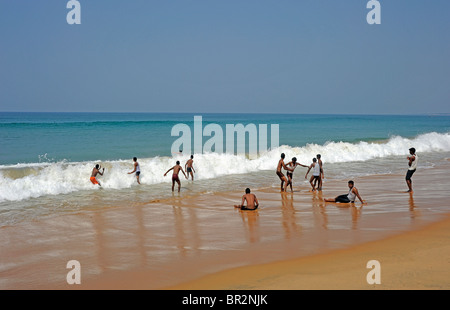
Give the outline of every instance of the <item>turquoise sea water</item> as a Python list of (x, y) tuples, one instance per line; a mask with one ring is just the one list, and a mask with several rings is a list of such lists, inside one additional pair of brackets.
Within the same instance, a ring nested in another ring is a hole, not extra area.
[[(128, 159), (134, 156), (141, 158), (161, 156), (171, 156), (171, 146), (177, 137), (171, 137), (171, 128), (178, 123), (187, 124), (193, 130), (194, 114), (140, 113), (0, 113), (0, 165), (10, 165), (25, 163), (56, 162), (64, 160), (71, 162), (80, 161), (113, 160)], [(203, 119), (203, 127), (210, 123), (218, 124), (225, 130), (226, 124), (279, 124), (279, 144), (294, 147), (301, 147), (312, 143), (322, 145), (328, 142), (347, 142), (351, 143), (381, 141), (396, 136), (411, 138), (431, 132), (446, 133), (450, 132), (450, 116), (392, 116), (370, 115), (309, 115), (287, 114), (283, 115), (261, 114), (200, 114)], [(209, 138), (205, 136), (203, 143)]]
[[(420, 157), (419, 167), (425, 169), (434, 168), (450, 157), (450, 116), (317, 115), (277, 114), (177, 114), (123, 113), (0, 113), (0, 225), (11, 223), (48, 214), (92, 208), (94, 199), (101, 198), (102, 205), (115, 205), (132, 201), (147, 201), (171, 196), (170, 177), (163, 174), (179, 160), (183, 167), (190, 154), (173, 154), (170, 147), (179, 136), (171, 136), (172, 128), (178, 124), (186, 124), (194, 134), (194, 115), (202, 116), (203, 128), (208, 124), (217, 124), (225, 131), (226, 124), (267, 124), (269, 133), (271, 124), (279, 124), (279, 145), (259, 154), (256, 158), (247, 158), (241, 154), (215, 153), (194, 153), (195, 183), (182, 179), (182, 193), (197, 194), (231, 190), (241, 190), (246, 187), (258, 188), (279, 187), (279, 181), (274, 175), (274, 170), (282, 152), (286, 153), (286, 162), (295, 156), (300, 163), (309, 165), (317, 153), (322, 155), (328, 179), (343, 179), (369, 175), (398, 173), (403, 175), (406, 168), (405, 158), (410, 147), (415, 147)], [(93, 166), (98, 163), (106, 169), (104, 175), (99, 177), (103, 189), (102, 193), (89, 180)], [(132, 159), (136, 155), (141, 167), (141, 186), (137, 185), (134, 175), (128, 174), (133, 168)], [(307, 184), (303, 177), (295, 177), (298, 185)], [(204, 136), (203, 144), (211, 137)]]

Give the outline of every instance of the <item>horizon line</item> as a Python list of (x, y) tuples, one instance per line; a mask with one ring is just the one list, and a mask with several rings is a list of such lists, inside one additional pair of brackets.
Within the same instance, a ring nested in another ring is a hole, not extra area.
[(166, 112), (158, 111), (160, 112), (138, 111), (128, 112), (118, 111), (102, 112), (94, 111), (96, 112), (88, 111), (0, 111), (0, 113), (52, 113), (81, 114), (188, 114), (192, 115), (213, 114), (258, 114), (265, 115), (269, 114), (282, 115), (348, 115), (369, 116), (367, 115), (376, 116), (450, 116), (450, 112), (442, 112), (420, 113), (409, 113), (405, 114), (393, 113), (392, 114), (388, 113), (288, 113), (266, 112)]

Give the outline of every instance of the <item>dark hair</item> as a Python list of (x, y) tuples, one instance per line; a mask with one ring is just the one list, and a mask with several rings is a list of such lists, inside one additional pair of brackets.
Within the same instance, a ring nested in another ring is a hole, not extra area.
[(137, 161), (137, 157), (133, 157), (133, 160), (136, 161)]
[(410, 148), (409, 150), (413, 152), (414, 154), (416, 152), (415, 148)]
[(245, 191), (247, 195), (248, 194), (250, 193), (250, 189), (248, 188), (247, 187)]
[(281, 158), (285, 159), (283, 158), (285, 158), (285, 154), (283, 153), (281, 153)]
[(293, 157), (292, 160), (294, 162), (298, 161), (297, 160), (296, 157)]
[(99, 164), (96, 164), (95, 168), (98, 169), (99, 168)]
[(320, 156), (322, 155), (318, 154), (315, 156), (319, 159), (322, 157)]
[(349, 182), (348, 180), (348, 184), (350, 184), (354, 185), (354, 181), (350, 180)]
[(176, 164), (179, 165), (181, 163), (178, 161), (176, 161)]
[(193, 159), (194, 156), (192, 154), (190, 158)]
[(315, 158), (312, 159), (314, 163), (315, 162), (318, 160)]

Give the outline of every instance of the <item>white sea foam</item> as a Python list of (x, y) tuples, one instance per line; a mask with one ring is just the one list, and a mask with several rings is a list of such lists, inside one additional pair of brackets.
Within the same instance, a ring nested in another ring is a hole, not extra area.
[[(450, 133), (441, 134), (434, 132), (420, 135), (412, 139), (395, 136), (384, 142), (372, 143), (362, 141), (357, 143), (339, 142), (328, 142), (323, 145), (311, 144), (301, 147), (282, 146), (262, 154), (257, 159), (247, 159), (244, 155), (221, 154), (214, 153), (194, 155), (194, 168), (196, 172), (196, 179), (201, 180), (216, 178), (221, 176), (267, 170), (274, 170), (282, 152), (286, 153), (286, 162), (295, 156), (300, 163), (309, 164), (316, 154), (321, 154), (323, 159), (328, 163), (339, 163), (371, 160), (372, 159), (407, 155), (409, 147), (415, 147), (418, 153), (437, 152), (450, 152)], [(132, 161), (117, 160), (104, 162), (67, 162), (23, 164), (0, 166), (0, 201), (16, 201), (48, 195), (66, 194), (72, 192), (94, 190), (99, 188), (88, 181), (93, 167), (97, 163), (105, 167), (105, 175), (97, 177), (105, 189), (123, 189), (130, 188), (136, 184), (135, 176), (126, 173), (132, 170)], [(149, 185), (171, 181), (171, 171), (165, 178), (163, 174), (179, 160), (184, 168), (187, 156), (178, 156), (172, 157), (162, 157), (142, 158), (138, 160), (142, 169), (141, 184)]]

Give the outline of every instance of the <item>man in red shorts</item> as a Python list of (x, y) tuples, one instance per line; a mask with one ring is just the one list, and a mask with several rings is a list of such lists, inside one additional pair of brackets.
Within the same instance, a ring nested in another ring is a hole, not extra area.
[(178, 192), (180, 192), (181, 183), (180, 182), (179, 176), (178, 176), (180, 171), (182, 172), (186, 179), (187, 179), (187, 177), (184, 171), (180, 165), (180, 163), (181, 162), (177, 161), (175, 166), (174, 166), (167, 171), (164, 175), (165, 177), (169, 171), (173, 170), (172, 179), (172, 191), (174, 191), (174, 186), (176, 181), (178, 184)]

